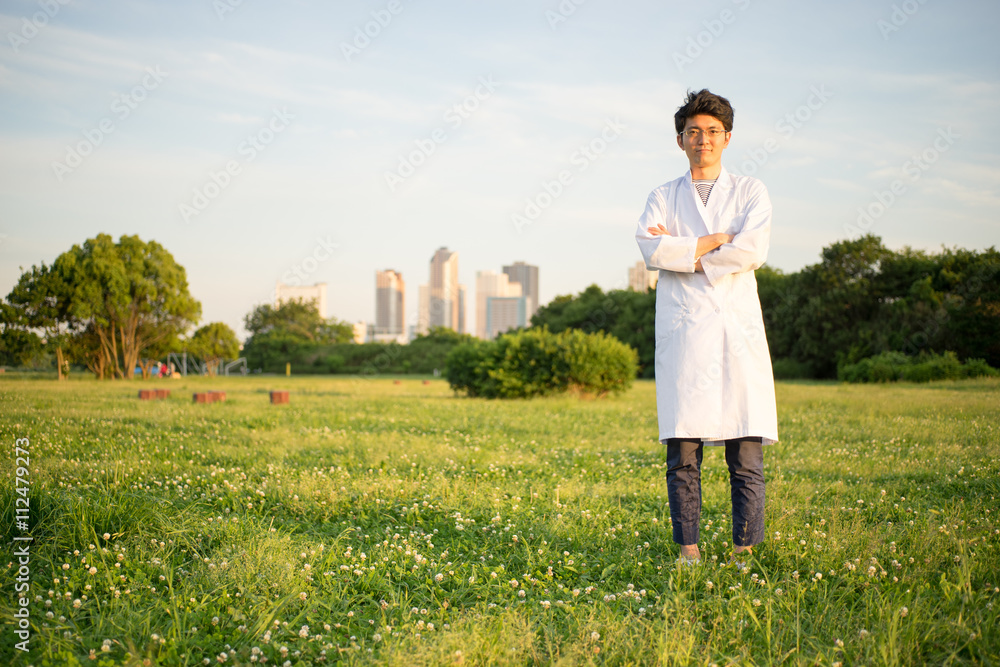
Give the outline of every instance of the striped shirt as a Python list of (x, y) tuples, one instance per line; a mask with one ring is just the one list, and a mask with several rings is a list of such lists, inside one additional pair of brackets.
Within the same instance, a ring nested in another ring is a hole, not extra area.
[(717, 179), (700, 179), (702, 180), (693, 179), (693, 183), (702, 201), (703, 205), (707, 207), (707, 202), (711, 191)]

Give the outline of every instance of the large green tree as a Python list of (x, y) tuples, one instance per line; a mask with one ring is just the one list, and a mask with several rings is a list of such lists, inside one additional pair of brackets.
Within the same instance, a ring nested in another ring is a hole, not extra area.
[[(61, 254), (50, 267), (35, 267), (24, 273), (7, 300), (20, 326), (43, 331), (49, 344), (54, 344), (60, 369), (64, 367), (63, 350), (64, 344), (99, 377), (131, 378), (143, 354), (188, 330), (200, 318), (201, 306), (189, 293), (185, 271), (165, 248), (154, 241), (144, 242), (139, 237), (123, 235), (117, 243), (109, 235), (101, 234)], [(75, 331), (71, 341), (66, 339), (70, 328)]]
[(765, 267), (756, 272), (770, 350), (774, 359), (792, 362), (817, 377), (836, 377), (838, 367), (889, 351), (915, 355), (954, 351), (960, 359), (983, 359), (994, 367), (1000, 366), (1000, 340), (995, 333), (1000, 329), (1000, 254), (993, 247), (984, 251), (946, 249), (936, 254), (904, 247), (897, 252), (885, 248), (877, 236), (871, 235), (839, 242), (823, 249), (821, 261), (790, 275)]
[(110, 236), (102, 234), (68, 251), (72, 258), (73, 310), (76, 317), (89, 323), (99, 340), (101, 349), (115, 376), (131, 378), (144, 350), (161, 341), (180, 334), (197, 322), (201, 313), (201, 304), (189, 294), (185, 269), (177, 263), (168, 251), (155, 241), (144, 242), (137, 236), (122, 236), (116, 244)]

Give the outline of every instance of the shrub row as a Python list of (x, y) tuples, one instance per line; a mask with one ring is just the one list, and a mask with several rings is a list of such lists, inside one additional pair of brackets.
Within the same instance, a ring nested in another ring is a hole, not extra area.
[(624, 391), (630, 387), (637, 373), (638, 358), (635, 349), (602, 332), (590, 334), (571, 328), (557, 334), (543, 327), (505, 334), (492, 341), (475, 340), (459, 345), (447, 356), (445, 374), (453, 390), (466, 392), (469, 396), (491, 398), (521, 398), (559, 393), (569, 390), (599, 396)]
[(900, 380), (914, 382), (926, 382), (936, 380), (954, 380), (975, 377), (1000, 375), (999, 371), (989, 366), (983, 359), (969, 359), (964, 362), (960, 361), (954, 352), (946, 351), (941, 354), (922, 354), (916, 357), (912, 357), (900, 352), (887, 352), (860, 360), (856, 363), (841, 365), (838, 369), (838, 380), (850, 382), (891, 382)]

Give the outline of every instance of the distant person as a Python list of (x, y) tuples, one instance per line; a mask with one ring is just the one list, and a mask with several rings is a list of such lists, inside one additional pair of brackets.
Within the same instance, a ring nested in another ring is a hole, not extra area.
[(778, 441), (773, 377), (754, 272), (766, 261), (773, 209), (765, 186), (755, 178), (730, 174), (721, 164), (722, 154), (730, 142), (734, 113), (728, 100), (705, 90), (689, 94), (674, 116), (678, 146), (686, 153), (691, 169), (684, 175), (657, 188), (650, 194), (635, 235), (648, 270), (659, 270), (655, 319), (655, 370), (659, 439), (667, 448), (667, 486), (674, 541), (680, 545), (681, 563), (697, 563), (701, 504), (701, 467), (704, 445), (724, 445), (731, 484), (733, 560), (741, 564), (752, 547), (764, 540), (765, 482), (763, 472), (763, 445)]

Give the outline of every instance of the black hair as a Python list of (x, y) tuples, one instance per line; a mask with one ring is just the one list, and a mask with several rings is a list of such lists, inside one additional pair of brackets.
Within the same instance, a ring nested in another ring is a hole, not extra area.
[(700, 114), (711, 116), (720, 121), (727, 132), (732, 132), (734, 112), (729, 101), (725, 98), (712, 93), (707, 89), (702, 89), (696, 93), (689, 90), (683, 106), (679, 107), (674, 116), (676, 130), (678, 134), (682, 133), (688, 118)]

